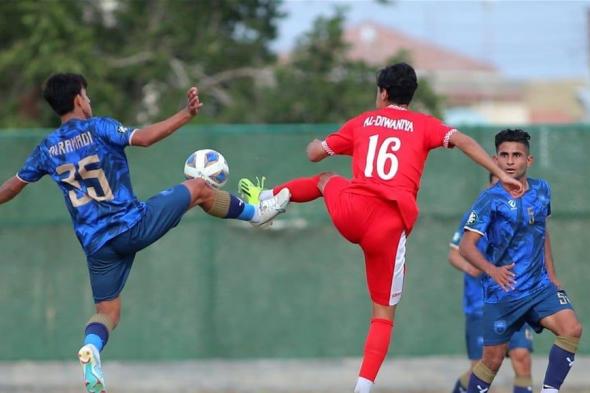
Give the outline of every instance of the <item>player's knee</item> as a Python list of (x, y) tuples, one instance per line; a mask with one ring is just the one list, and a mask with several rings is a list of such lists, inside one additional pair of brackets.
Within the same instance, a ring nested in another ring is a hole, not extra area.
[(531, 366), (531, 357), (529, 351), (523, 348), (522, 349), (518, 349), (510, 351), (510, 357), (512, 361), (517, 375), (529, 375)]
[(208, 198), (211, 194), (212, 190), (205, 180), (197, 178), (187, 180), (183, 183), (187, 188), (191, 196), (191, 206), (193, 206), (201, 203), (201, 201)]
[(319, 178), (318, 183), (318, 187), (322, 192), (323, 193), (324, 188), (327, 183), (332, 177), (338, 175), (334, 172), (323, 172), (318, 175)]
[(582, 334), (583, 329), (582, 324), (578, 321), (576, 319), (576, 321), (565, 328), (563, 336), (578, 338), (580, 338)]
[(496, 372), (499, 370), (504, 358), (505, 352), (497, 351), (484, 351), (482, 361), (484, 365), (492, 371)]

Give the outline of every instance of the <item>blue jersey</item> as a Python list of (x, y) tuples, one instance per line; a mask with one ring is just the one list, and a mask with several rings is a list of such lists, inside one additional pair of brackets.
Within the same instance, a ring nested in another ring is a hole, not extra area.
[(505, 299), (519, 299), (527, 296), (531, 296), (547, 287), (550, 283), (546, 270), (545, 263), (544, 249), (546, 221), (551, 212), (550, 201), (550, 185), (542, 179), (528, 179), (529, 189), (520, 197), (515, 199), (499, 183), (482, 192), (472, 207), (465, 229), (487, 235), (488, 243), (484, 254), (487, 260), (497, 266), (502, 266), (514, 263), (515, 289), (506, 292), (488, 276), (483, 278), (484, 290), (484, 298), (486, 303), (497, 303)]
[(87, 120), (73, 119), (65, 123), (59, 128), (45, 137), (41, 143), (34, 149), (17, 175), (24, 182), (35, 182), (47, 174), (51, 176), (63, 193), (66, 205), (71, 216), (75, 232), (87, 255), (94, 253), (109, 240), (131, 228), (142, 216), (145, 208), (143, 203), (137, 200), (132, 189), (128, 164), (124, 149), (129, 144), (133, 131), (113, 119), (94, 117)]
[[(479, 314), (483, 314), (483, 297), (482, 276), (474, 277), (464, 272), (464, 281), (463, 304), (464, 313), (468, 315)], [(469, 212), (464, 213), (464, 214), (460, 224), (455, 232), (449, 245), (454, 248), (458, 248), (464, 233), (464, 228), (469, 216)], [(483, 253), (487, 247), (487, 237), (483, 236), (479, 240), (477, 244), (478, 249)]]

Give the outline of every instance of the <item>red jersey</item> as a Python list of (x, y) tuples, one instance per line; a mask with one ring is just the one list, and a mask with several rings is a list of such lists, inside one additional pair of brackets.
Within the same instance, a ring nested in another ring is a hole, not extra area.
[(429, 151), (442, 146), (449, 147), (449, 137), (457, 130), (444, 124), (440, 120), (428, 115), (392, 105), (384, 108), (366, 112), (348, 121), (336, 132), (329, 135), (322, 144), (326, 152), (331, 155), (339, 154), (352, 156), (352, 164), (353, 178), (349, 190), (354, 193), (365, 195), (375, 195), (388, 200), (397, 201), (405, 226), (410, 231), (419, 215), (416, 199), (425, 162)]

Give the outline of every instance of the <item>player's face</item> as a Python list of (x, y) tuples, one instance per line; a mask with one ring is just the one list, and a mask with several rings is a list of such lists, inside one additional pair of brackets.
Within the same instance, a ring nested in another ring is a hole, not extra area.
[(525, 145), (519, 142), (504, 142), (499, 145), (495, 158), (494, 157), (499, 167), (512, 177), (519, 180), (526, 177), (527, 169), (532, 165), (533, 159)]
[(82, 88), (80, 93), (76, 98), (79, 106), (83, 113), (86, 118), (88, 118), (92, 117), (92, 111), (90, 98), (88, 96), (85, 88)]

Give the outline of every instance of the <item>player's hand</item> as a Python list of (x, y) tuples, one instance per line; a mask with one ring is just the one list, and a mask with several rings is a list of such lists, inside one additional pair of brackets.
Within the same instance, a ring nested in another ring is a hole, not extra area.
[(191, 87), (187, 92), (187, 109), (191, 116), (194, 116), (198, 114), (199, 110), (203, 105), (204, 104), (199, 101), (198, 91), (197, 87)]
[(514, 266), (514, 262), (512, 264), (499, 267), (495, 267), (488, 273), (495, 282), (505, 291), (509, 291), (514, 289), (515, 285), (515, 275), (512, 270)]
[(507, 188), (513, 197), (520, 197), (524, 192), (524, 187), (522, 183), (521, 182), (506, 174), (505, 174), (499, 179), (502, 184), (503, 184), (505, 188)]

